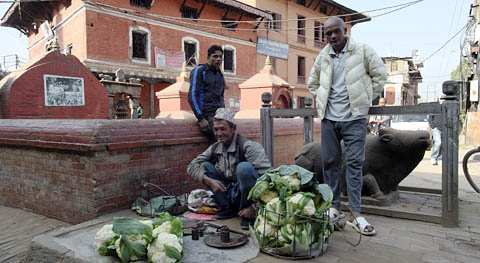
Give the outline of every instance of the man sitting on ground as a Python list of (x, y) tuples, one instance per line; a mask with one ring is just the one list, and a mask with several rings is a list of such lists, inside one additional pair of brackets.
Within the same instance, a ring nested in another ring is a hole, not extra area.
[(218, 219), (226, 219), (238, 216), (242, 217), (241, 225), (242, 229), (248, 229), (248, 225), (254, 221), (255, 213), (252, 202), (247, 199), (250, 190), (255, 184), (257, 179), (265, 172), (271, 168), (271, 164), (265, 153), (263, 147), (259, 144), (245, 138), (236, 132), (236, 124), (234, 124), (234, 112), (228, 109), (222, 108), (218, 108), (214, 117), (214, 132), (217, 142), (210, 146), (208, 149), (192, 160), (187, 169), (188, 174), (200, 182), (204, 184), (212, 191), (217, 202), (221, 206), (221, 210), (214, 216)]

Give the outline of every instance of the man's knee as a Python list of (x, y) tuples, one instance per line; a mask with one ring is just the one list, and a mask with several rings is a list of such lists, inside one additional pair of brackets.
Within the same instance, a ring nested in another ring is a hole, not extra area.
[(256, 171), (250, 162), (242, 162), (238, 164), (236, 168), (237, 180), (242, 185), (247, 182), (254, 180), (256, 181), (257, 177), (258, 177)]
[(255, 172), (255, 170), (252, 165), (251, 163), (247, 162), (241, 162), (237, 165), (236, 169), (237, 173), (237, 176), (242, 177), (249, 176), (253, 173), (251, 172)]
[(217, 176), (217, 172), (215, 166), (211, 163), (209, 162), (205, 162), (205, 173), (208, 177), (213, 178), (211, 177), (215, 177)]

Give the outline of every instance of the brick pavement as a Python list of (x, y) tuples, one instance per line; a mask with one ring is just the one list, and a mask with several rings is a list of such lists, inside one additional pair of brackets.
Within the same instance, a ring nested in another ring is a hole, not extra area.
[[(375, 225), (378, 234), (373, 237), (362, 237), (359, 247), (352, 247), (345, 242), (343, 235), (336, 231), (331, 240), (329, 248), (325, 254), (317, 258), (305, 261), (314, 262), (337, 263), (350, 262), (420, 262), (424, 263), (443, 262), (458, 262), (467, 263), (480, 262), (480, 195), (475, 193), (461, 180), (465, 180), (459, 168), (459, 181), (460, 187), (459, 196), (461, 200), (459, 205), (460, 221), (460, 226), (456, 228), (444, 228), (440, 225), (429, 223), (391, 218), (387, 217), (368, 215), (369, 222)], [(18, 262), (25, 252), (29, 242), (33, 237), (52, 230), (68, 226), (68, 224), (18, 209), (0, 207), (0, 262)], [(429, 187), (440, 188), (440, 167), (431, 165), (426, 157), (410, 176), (401, 185), (414, 185), (418, 187)], [(249, 262), (287, 262), (282, 260), (260, 253), (257, 257)], [(360, 237), (351, 229), (346, 229), (345, 237), (353, 243)], [(233, 228), (238, 227), (238, 220), (229, 221)], [(463, 157), (464, 148), (459, 154)], [(425, 156), (430, 156), (428, 151)]]

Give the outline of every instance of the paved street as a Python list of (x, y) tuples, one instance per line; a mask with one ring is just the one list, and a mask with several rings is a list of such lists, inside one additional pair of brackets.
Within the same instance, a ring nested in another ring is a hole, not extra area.
[[(309, 261), (314, 262), (338, 263), (343, 262), (436, 262), (462, 262), (467, 263), (480, 262), (480, 195), (473, 192), (465, 180), (461, 168), (459, 168), (460, 228), (445, 228), (436, 224), (369, 215), (368, 220), (377, 228), (377, 235), (373, 237), (363, 237), (359, 246), (353, 247), (346, 243), (344, 237), (351, 242), (356, 242), (359, 236), (351, 229), (345, 230), (345, 237), (339, 232), (335, 233), (325, 254)], [(26, 251), (30, 240), (35, 236), (46, 233), (55, 229), (60, 229), (69, 225), (63, 222), (51, 219), (22, 210), (4, 207), (0, 207), (0, 258), (0, 262), (19, 262)], [(439, 189), (441, 180), (441, 167), (431, 165), (427, 157), (420, 164), (414, 171), (402, 184), (406, 186), (427, 187)], [(260, 253), (252, 262), (284, 262), (282, 260)], [(239, 224), (235, 219), (227, 223), (234, 228)], [(468, 148), (462, 147), (460, 153), (461, 158)], [(424, 156), (429, 156), (429, 151)]]

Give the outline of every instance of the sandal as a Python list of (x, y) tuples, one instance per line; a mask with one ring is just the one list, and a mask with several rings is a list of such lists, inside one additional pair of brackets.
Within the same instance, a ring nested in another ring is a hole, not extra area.
[[(363, 235), (370, 236), (372, 236), (376, 234), (376, 231), (373, 225), (369, 224), (366, 219), (362, 216), (358, 216), (352, 221), (347, 220), (346, 223), (349, 226), (355, 229), (355, 230)], [(368, 231), (367, 227), (370, 226), (372, 229), (372, 231)]]

